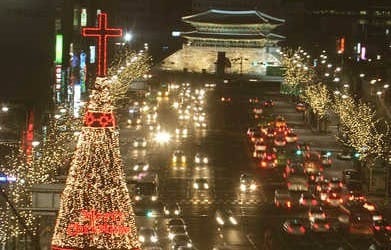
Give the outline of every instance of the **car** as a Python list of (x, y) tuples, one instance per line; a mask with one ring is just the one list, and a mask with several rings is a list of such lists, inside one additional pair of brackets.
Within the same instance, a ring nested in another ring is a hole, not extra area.
[(151, 243), (155, 243), (158, 242), (158, 236), (156, 231), (154, 228), (146, 227), (140, 227), (139, 232), (139, 241), (143, 244)]
[(311, 185), (316, 185), (324, 181), (324, 176), (322, 172), (315, 172), (313, 173), (309, 173), (308, 176), (308, 183)]
[(276, 136), (274, 139), (274, 145), (280, 147), (282, 147), (286, 145), (287, 143), (286, 138), (285, 140), (285, 136), (283, 136), (279, 135), (281, 136)]
[(146, 162), (138, 162), (134, 164), (133, 167), (133, 171), (148, 171), (149, 167), (149, 164)]
[(306, 110), (306, 106), (305, 103), (299, 102), (297, 103), (295, 108), (297, 112), (304, 112)]
[(169, 216), (180, 216), (182, 214), (182, 210), (180, 206), (177, 202), (173, 203), (169, 203), (164, 205), (163, 209), (164, 215)]
[(259, 141), (255, 142), (254, 147), (254, 151), (266, 151), (267, 147), (267, 146), (263, 141), (262, 139), (261, 141)]
[(207, 156), (205, 155), (200, 153), (196, 153), (196, 154), (194, 158), (194, 163), (197, 164), (208, 164), (209, 162), (209, 160)]
[(310, 222), (310, 229), (314, 232), (329, 232), (330, 230), (330, 224), (327, 219), (315, 219), (311, 221)]
[(252, 154), (253, 159), (254, 158), (261, 159), (263, 157), (264, 153), (264, 151), (260, 151), (254, 150)]
[(375, 232), (385, 232), (383, 231), (391, 232), (391, 225), (387, 220), (383, 219), (381, 220), (377, 220), (373, 221), (372, 226)]
[(262, 114), (263, 110), (262, 107), (254, 107), (252, 110), (254, 114), (258, 115)]
[(353, 191), (348, 191), (346, 195), (348, 201), (365, 201), (366, 199), (364, 195), (361, 191), (355, 191), (351, 190)]
[(334, 207), (338, 207), (343, 203), (343, 199), (339, 193), (331, 191), (329, 191), (328, 196), (326, 200), (326, 202), (330, 205)]
[(185, 221), (181, 218), (172, 218), (168, 220), (167, 225), (168, 229), (173, 226), (186, 226), (186, 225)]
[(266, 136), (266, 137), (270, 138), (274, 138), (275, 134), (276, 134), (274, 128), (270, 127), (268, 127), (265, 132)]
[(341, 179), (336, 177), (334, 177), (330, 179), (328, 183), (329, 183), (329, 187), (330, 189), (341, 188), (343, 187), (343, 184)]
[(193, 188), (196, 190), (208, 190), (209, 188), (208, 179), (206, 178), (196, 178), (193, 183)]
[(357, 170), (353, 169), (344, 169), (342, 172), (342, 181), (346, 184), (352, 181), (360, 181), (361, 179), (360, 173)]
[(133, 144), (132, 142), (133, 147), (138, 148), (146, 148), (147, 144), (147, 140), (144, 138), (135, 138), (137, 139), (133, 140)]
[(326, 219), (326, 214), (322, 206), (316, 205), (318, 206), (310, 206), (308, 213), (308, 218), (310, 221), (314, 221), (316, 219)]
[(187, 247), (189, 248), (193, 247), (193, 243), (189, 236), (185, 234), (180, 234), (182, 235), (178, 235), (174, 236), (170, 243), (171, 249), (174, 250), (178, 250), (182, 247), (183, 250), (183, 247)]
[(259, 101), (258, 97), (252, 97), (254, 98), (249, 98), (249, 103), (259, 103)]
[(352, 218), (350, 220), (349, 228), (349, 232), (350, 234), (365, 235), (372, 235), (374, 234), (374, 230), (372, 226), (372, 222), (368, 216), (356, 215), (358, 216), (352, 216)]
[(239, 220), (237, 218), (233, 213), (231, 210), (216, 210), (215, 217), (215, 219), (218, 225), (221, 226), (236, 226), (239, 224)]
[(323, 171), (323, 167), (321, 162), (320, 155), (316, 152), (309, 152), (304, 154), (304, 158), (303, 167), (306, 173), (321, 172)]
[(264, 152), (262, 156), (261, 155), (260, 163), (260, 167), (263, 168), (273, 168), (277, 167), (277, 158), (275, 153), (273, 152)]
[(332, 159), (331, 157), (332, 155), (330, 151), (321, 151), (321, 159), (322, 165), (326, 167), (330, 167), (332, 164)]
[(297, 142), (298, 138), (297, 134), (291, 131), (290, 131), (285, 135), (285, 139), (287, 143), (293, 143)]
[(275, 190), (274, 199), (274, 203), (276, 207), (280, 207), (291, 208), (292, 206), (292, 201), (291, 196), (288, 190), (285, 190), (281, 189), (279, 190)]
[(186, 163), (186, 158), (185, 153), (181, 150), (175, 150), (172, 155), (172, 159), (173, 163)]
[(275, 128), (282, 128), (280, 127), (286, 128), (288, 127), (285, 119), (283, 116), (280, 115), (276, 117), (274, 123)]
[(270, 99), (268, 100), (263, 101), (262, 106), (266, 108), (269, 107), (274, 107), (275, 104), (273, 100)]
[(282, 227), (283, 231), (290, 235), (305, 235), (306, 231), (305, 225), (303, 221), (300, 219), (289, 219), (284, 222)]
[(188, 234), (186, 226), (183, 226), (179, 225), (177, 226), (171, 226), (168, 230), (168, 237), (171, 241), (175, 236), (180, 235), (188, 235)]
[(253, 176), (248, 174), (241, 174), (240, 179), (240, 191), (243, 192), (252, 192), (256, 191), (257, 187), (256, 181), (255, 180)]
[(232, 101), (231, 97), (225, 96), (223, 96), (220, 98), (221, 102), (226, 103), (230, 103)]
[(348, 150), (344, 150), (341, 152), (337, 153), (337, 159), (342, 160), (347, 160), (345, 161), (352, 160), (354, 158), (354, 154), (350, 151)]
[(302, 206), (314, 206), (318, 205), (318, 202), (315, 196), (315, 195), (310, 192), (303, 192), (305, 193), (301, 193), (299, 200), (299, 204)]
[(252, 137), (255, 132), (259, 130), (255, 129), (257, 128), (251, 127), (247, 129), (246, 133), (248, 137)]
[(188, 128), (184, 126), (181, 126), (175, 129), (175, 133), (177, 137), (186, 137), (188, 134)]
[(258, 130), (256, 131), (252, 134), (250, 138), (251, 142), (255, 143), (259, 141), (263, 141), (263, 133), (262, 135), (261, 131)]

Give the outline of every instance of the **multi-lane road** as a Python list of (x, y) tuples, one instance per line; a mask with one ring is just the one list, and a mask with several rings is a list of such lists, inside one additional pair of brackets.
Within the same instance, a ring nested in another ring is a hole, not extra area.
[[(245, 133), (247, 128), (253, 124), (248, 99), (255, 96), (262, 100), (273, 99), (276, 105), (267, 112), (274, 115), (281, 114), (287, 119), (287, 124), (297, 132), (300, 141), (310, 143), (313, 148), (334, 151), (339, 151), (338, 146), (330, 136), (315, 135), (304, 125), (301, 113), (296, 112), (294, 104), (285, 97), (279, 96), (279, 84), (262, 82), (254, 83), (243, 82), (234, 84), (226, 84), (207, 91), (204, 107), (208, 124), (206, 129), (194, 129), (190, 126), (186, 137), (173, 137), (168, 144), (161, 145), (154, 143), (146, 128), (125, 127), (121, 128), (122, 153), (126, 167), (141, 159), (149, 162), (150, 170), (157, 173), (159, 178), (159, 195), (158, 204), (175, 201), (179, 203), (183, 211), (182, 217), (186, 222), (188, 231), (196, 249), (202, 250), (217, 249), (341, 249), (368, 249), (369, 240), (352, 238), (345, 235), (335, 233), (319, 234), (308, 234), (302, 237), (289, 237), (281, 231), (283, 222), (289, 218), (306, 217), (308, 209), (278, 210), (273, 206), (274, 190), (286, 186), (280, 170), (275, 169), (269, 170), (261, 169), (251, 157), (250, 147)], [(155, 227), (159, 236), (159, 245), (164, 249), (170, 249), (166, 224), (168, 219), (161, 214), (156, 217), (148, 217), (146, 213), (150, 207), (135, 204), (137, 226)], [(158, 119), (161, 127), (174, 134), (178, 124), (177, 114), (171, 106), (175, 97), (171, 95), (170, 99), (163, 99), (159, 102)], [(241, 194), (239, 188), (239, 178), (242, 173), (251, 173), (257, 178), (258, 190), (252, 194)], [(215, 217), (216, 210), (231, 210), (238, 220), (238, 226), (219, 226)], [(351, 162), (344, 162), (334, 159), (333, 166), (326, 170), (325, 176), (339, 176), (342, 169), (351, 166)], [(173, 166), (171, 157), (175, 149), (182, 149), (188, 159), (180, 169)], [(209, 162), (205, 168), (197, 170), (193, 162), (196, 153), (203, 153), (209, 157)], [(134, 149), (131, 145), (131, 138), (147, 136), (149, 144), (145, 149)], [(208, 178), (209, 190), (194, 190), (193, 182), (198, 177)], [(327, 210), (331, 217), (339, 215), (335, 208)], [(230, 97), (231, 101), (222, 101), (221, 97)], [(191, 87), (202, 86), (202, 83), (196, 83)]]

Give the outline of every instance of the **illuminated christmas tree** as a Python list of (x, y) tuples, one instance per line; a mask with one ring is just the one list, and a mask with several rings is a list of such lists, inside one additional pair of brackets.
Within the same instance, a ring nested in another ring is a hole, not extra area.
[(116, 126), (110, 89), (112, 82), (106, 78), (100, 77), (96, 80), (95, 88), (92, 92), (75, 152), (71, 164), (65, 188), (62, 194), (59, 212), (52, 241), (52, 250), (99, 249), (113, 249), (120, 250), (140, 249), (137, 234), (131, 199), (126, 184), (120, 152), (119, 143), (119, 132)]

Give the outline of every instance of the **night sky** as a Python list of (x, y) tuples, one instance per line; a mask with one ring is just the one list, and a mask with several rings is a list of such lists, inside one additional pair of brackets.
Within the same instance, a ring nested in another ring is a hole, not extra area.
[(45, 97), (48, 90), (48, 77), (47, 67), (50, 62), (49, 55), (50, 27), (49, 17), (51, 8), (50, 0), (0, 0), (0, 12), (1, 34), (0, 45), (2, 52), (2, 59), (0, 63), (0, 71), (2, 78), (0, 82), (0, 96), (1, 100), (25, 100), (38, 102)]

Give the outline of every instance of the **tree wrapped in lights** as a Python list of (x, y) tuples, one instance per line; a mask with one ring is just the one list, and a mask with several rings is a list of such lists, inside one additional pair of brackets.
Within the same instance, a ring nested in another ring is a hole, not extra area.
[(335, 98), (335, 111), (339, 116), (341, 129), (342, 129), (345, 136), (341, 140), (348, 146), (355, 149), (359, 153), (361, 158), (370, 158), (368, 157), (376, 158), (382, 155), (384, 155), (385, 147), (387, 147), (386, 135), (378, 130), (378, 125), (380, 121), (376, 116), (376, 112), (370, 108), (367, 104), (360, 102), (356, 103), (353, 98), (347, 95), (337, 95)]
[(322, 121), (326, 122), (327, 120), (328, 111), (331, 104), (331, 97), (327, 88), (326, 85), (325, 85), (321, 83), (317, 83), (319, 84), (309, 85), (305, 86), (302, 94), (301, 97), (310, 107), (312, 111), (316, 117), (316, 120), (318, 128), (321, 129), (320, 126), (321, 126), (320, 122)]
[(84, 119), (84, 123), (71, 164), (65, 188), (62, 194), (59, 212), (52, 241), (52, 250), (67, 249), (114, 249), (121, 250), (140, 249), (137, 234), (131, 199), (126, 184), (119, 146), (119, 134), (113, 112), (112, 95), (110, 89), (113, 85), (111, 81), (106, 78), (96, 78), (96, 89), (92, 93)]
[(110, 90), (111, 99), (115, 108), (119, 108), (121, 100), (125, 99), (131, 82), (138, 79), (142, 78), (150, 70), (151, 62), (151, 57), (147, 54), (143, 52), (137, 53), (130, 50), (126, 49), (121, 51), (121, 54), (114, 60), (109, 69), (109, 74), (111, 77), (112, 82), (112, 86)]
[(38, 218), (33, 215), (30, 209), (32, 205), (32, 197), (29, 188), (37, 182), (39, 174), (38, 173), (37, 168), (34, 164), (34, 161), (26, 161), (27, 157), (22, 149), (18, 149), (14, 154), (7, 157), (5, 164), (0, 166), (0, 172), (15, 178), (15, 182), (10, 183), (5, 187), (0, 187), (2, 189), (1, 194), (3, 199), (5, 200), (4, 207), (0, 213), (0, 235), (4, 236), (0, 240), (5, 243), (13, 238), (19, 239), (29, 236), (36, 250), (38, 245), (37, 240)]
[(286, 52), (282, 54), (282, 65), (285, 70), (283, 76), (284, 78), (284, 82), (282, 86), (282, 93), (287, 94), (295, 95), (299, 95), (302, 87), (313, 82), (315, 75), (314, 70), (309, 66), (307, 58), (303, 54), (302, 56), (300, 48), (295, 51), (291, 50), (287, 50)]

